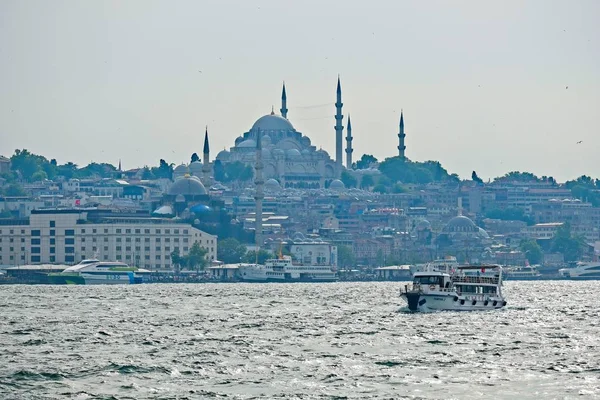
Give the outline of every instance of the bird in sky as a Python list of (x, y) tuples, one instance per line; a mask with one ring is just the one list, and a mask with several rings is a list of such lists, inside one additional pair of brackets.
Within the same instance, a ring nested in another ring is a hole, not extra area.
[(582, 140), (581, 140), (577, 142), (575, 143), (577, 144), (581, 144), (582, 142)]

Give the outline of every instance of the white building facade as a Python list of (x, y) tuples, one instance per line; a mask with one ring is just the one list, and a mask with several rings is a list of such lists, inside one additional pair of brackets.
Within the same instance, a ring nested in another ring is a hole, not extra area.
[(187, 255), (195, 242), (208, 251), (206, 258), (210, 261), (217, 259), (217, 237), (195, 228), (189, 224), (178, 223), (168, 219), (112, 215), (99, 219), (90, 219), (86, 210), (66, 209), (68, 210), (34, 210), (28, 220), (6, 220), (0, 227), (0, 266), (12, 266), (43, 263), (72, 264), (87, 258), (97, 258), (102, 261), (121, 261), (128, 264), (153, 270), (160, 269), (172, 269), (171, 253), (177, 249), (182, 256)]

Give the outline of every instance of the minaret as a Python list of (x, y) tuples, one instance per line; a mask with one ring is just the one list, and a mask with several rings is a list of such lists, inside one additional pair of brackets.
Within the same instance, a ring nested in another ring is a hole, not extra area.
[(202, 178), (202, 182), (204, 186), (208, 189), (212, 185), (211, 178), (210, 174), (211, 170), (209, 158), (209, 146), (208, 131), (206, 126), (205, 135), (203, 153)]
[(119, 159), (118, 168), (118, 172), (122, 172), (122, 168), (121, 159)]
[(283, 85), (281, 101), (282, 101), (282, 106), (280, 110), (281, 114), (282, 117), (287, 119), (287, 111), (288, 113), (287, 104), (287, 99), (286, 94), (285, 83), (284, 81)]
[(335, 129), (336, 133), (336, 164), (341, 167), (342, 165), (342, 158), (343, 136), (343, 130), (342, 119), (343, 121), (342, 109), (343, 105), (341, 95), (341, 88), (340, 79), (338, 75), (337, 90), (337, 100), (335, 104), (336, 109), (336, 113), (335, 117), (336, 121)]
[(404, 143), (405, 139), (404, 127), (403, 112), (402, 110), (400, 119), (399, 128), (398, 139), (399, 137), (399, 146), (397, 147), (399, 151), (399, 157), (404, 158), (405, 158), (405, 151), (406, 147)]
[(351, 170), (352, 166), (352, 155), (353, 151), (352, 146), (352, 142), (353, 138), (351, 134), (352, 129), (351, 124), (350, 115), (348, 115), (347, 126), (347, 133), (346, 140), (347, 146), (345, 152), (346, 150), (346, 168)]
[(255, 181), (254, 179), (255, 187), (255, 229), (255, 237), (257, 252), (263, 244), (262, 231), (262, 203), (264, 198), (263, 185), (264, 184), (263, 175), (262, 147), (261, 142), (261, 134), (260, 129), (257, 130), (256, 147)]

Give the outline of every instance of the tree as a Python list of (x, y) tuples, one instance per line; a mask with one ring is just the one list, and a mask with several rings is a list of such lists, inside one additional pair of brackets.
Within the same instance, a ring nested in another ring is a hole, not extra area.
[(520, 249), (525, 255), (529, 263), (533, 265), (541, 263), (543, 257), (543, 253), (541, 247), (535, 240), (531, 239), (529, 240), (522, 240), (520, 244)]
[(152, 167), (151, 171), (156, 178), (159, 179), (172, 179), (173, 177), (173, 164), (168, 164), (164, 159), (160, 159), (159, 162), (159, 166), (157, 167)]
[(455, 181), (456, 178), (448, 174), (448, 171), (442, 167), (440, 163), (436, 161), (414, 162), (402, 157), (397, 156), (388, 158), (379, 164), (379, 169), (384, 176), (390, 179), (391, 183), (401, 182), (406, 183), (414, 183), (423, 184), (438, 181)]
[(200, 158), (197, 153), (194, 152), (191, 156), (191, 163), (195, 162), (200, 160)]
[(176, 248), (175, 249), (170, 255), (172, 264), (177, 273), (178, 271), (179, 273), (179, 269), (185, 262), (184, 258), (180, 256), (179, 250), (180, 249)]
[(198, 273), (200, 270), (204, 270), (208, 263), (208, 261), (206, 258), (208, 251), (206, 248), (200, 246), (199, 242), (194, 242), (187, 256), (186, 255), (187, 267), (191, 270), (196, 269)]
[(493, 180), (496, 182), (508, 182), (512, 181), (525, 182), (540, 182), (540, 178), (534, 174), (529, 172), (512, 171), (508, 173), (501, 177), (498, 177)]
[(354, 267), (356, 264), (355, 256), (351, 248), (347, 246), (343, 245), (338, 245), (337, 250), (338, 266), (345, 269)]
[(533, 225), (534, 221), (530, 216), (525, 215), (525, 211), (523, 209), (515, 207), (509, 207), (505, 209), (500, 209), (496, 208), (488, 210), (484, 213), (486, 218), (503, 220), (508, 221), (521, 221), (525, 222), (529, 225)]
[(396, 183), (392, 188), (392, 193), (398, 194), (407, 192), (407, 190), (402, 184), (398, 183)]
[(368, 189), (372, 186), (374, 185), (374, 180), (372, 176), (373, 175), (364, 174), (361, 179), (361, 183), (360, 185), (361, 189)]
[(31, 179), (32, 182), (37, 182), (42, 181), (47, 179), (48, 177), (45, 171), (43, 170), (39, 170), (33, 174), (30, 179)]
[(11, 197), (15, 197), (26, 196), (26, 192), (24, 190), (19, 184), (15, 183), (13, 183), (8, 186), (5, 191), (5, 195)]
[(227, 264), (237, 263), (241, 261), (247, 252), (247, 248), (236, 239), (234, 238), (228, 238), (219, 241), (217, 249), (217, 259)]
[(346, 188), (356, 187), (357, 183), (357, 179), (349, 172), (347, 170), (343, 170), (345, 171), (342, 171), (340, 179), (344, 184)]
[(483, 180), (477, 175), (476, 171), (473, 171), (472, 173), (471, 180), (479, 184), (483, 184)]
[(565, 261), (577, 261), (581, 257), (583, 248), (585, 243), (583, 238), (578, 236), (571, 236), (571, 228), (569, 223), (563, 223), (557, 230), (552, 240), (551, 247), (551, 251), (562, 253), (564, 257)]
[(219, 182), (226, 182), (226, 176), (225, 169), (221, 161), (222, 160), (215, 160), (214, 163), (213, 167), (214, 173), (214, 179)]
[(387, 193), (387, 189), (386, 186), (382, 185), (383, 184), (378, 184), (373, 188), (373, 192), (380, 193)]
[(142, 171), (141, 178), (143, 180), (152, 180), (156, 178), (149, 167), (144, 167)]
[(378, 162), (377, 158), (376, 158), (372, 155), (367, 154), (363, 154), (361, 158), (356, 164), (356, 169), (366, 169), (370, 167), (370, 165)]
[(273, 254), (263, 249), (260, 249), (258, 253), (258, 258), (255, 250), (251, 250), (247, 252), (245, 256), (243, 258), (243, 262), (248, 263), (254, 263), (258, 262), (258, 264), (263, 264), (267, 261), (266, 260), (274, 258)]

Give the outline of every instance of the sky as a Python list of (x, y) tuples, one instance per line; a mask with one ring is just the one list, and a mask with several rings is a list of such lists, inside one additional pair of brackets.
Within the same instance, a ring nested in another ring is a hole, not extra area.
[(562, 182), (584, 174), (600, 178), (600, 112), (600, 2), (596, 0), (560, 1), (553, 0), (505, 1), (304, 0), (300, 3), (277, 0), (119, 1), (1, 0), (0, 9), (0, 154), (9, 156), (19, 147), (61, 162), (72, 161), (82, 166), (92, 162), (123, 163), (123, 169), (157, 165), (160, 158), (176, 164), (189, 161), (192, 152), (202, 153), (204, 127), (208, 125), (212, 160), (221, 149), (233, 146), (236, 137), (249, 130), (257, 118), (280, 108), (281, 83), (286, 82), (290, 122), (316, 145), (335, 155), (335, 85), (339, 74), (342, 83), (344, 115), (351, 114), (355, 160), (363, 154), (372, 154), (380, 160), (397, 155), (399, 114), (404, 110), (407, 157), (415, 161), (438, 160), (450, 172), (468, 179), (474, 169), (485, 180), (516, 170), (551, 176)]

